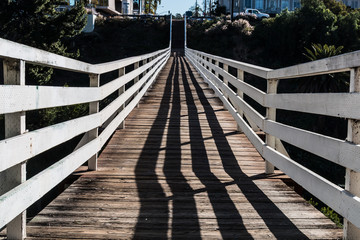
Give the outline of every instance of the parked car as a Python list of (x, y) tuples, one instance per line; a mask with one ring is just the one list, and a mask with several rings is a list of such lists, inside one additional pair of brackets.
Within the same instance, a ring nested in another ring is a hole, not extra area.
[(245, 11), (245, 15), (254, 15), (259, 19), (268, 18), (270, 17), (269, 14), (263, 13), (262, 14), (259, 10), (255, 9), (246, 9)]

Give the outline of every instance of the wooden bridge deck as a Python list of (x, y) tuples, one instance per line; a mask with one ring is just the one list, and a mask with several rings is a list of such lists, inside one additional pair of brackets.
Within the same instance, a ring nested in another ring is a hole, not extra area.
[(189, 239), (338, 239), (342, 237), (342, 229), (338, 229), (332, 222), (305, 201), (282, 181), (286, 176), (278, 171), (272, 176), (264, 176), (264, 161), (244, 135), (236, 131), (236, 123), (189, 63), (182, 57), (171, 58), (147, 96), (139, 107), (133, 111), (126, 121), (126, 129), (121, 129), (116, 132), (99, 158), (99, 172), (78, 172), (79, 178), (29, 223), (27, 229), (29, 239)]

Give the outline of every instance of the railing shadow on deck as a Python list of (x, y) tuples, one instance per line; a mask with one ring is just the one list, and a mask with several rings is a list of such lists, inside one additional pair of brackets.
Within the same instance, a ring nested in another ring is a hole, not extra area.
[[(213, 108), (205, 96), (203, 91), (192, 72), (190, 66), (187, 61), (183, 60), (182, 65), (182, 71), (185, 72), (185, 66), (189, 73), (191, 81), (195, 88), (198, 96), (205, 110), (206, 118), (210, 127), (211, 131), (225, 171), (237, 183), (238, 187), (249, 201), (249, 202), (264, 221), (267, 226), (277, 239), (283, 238), (284, 236), (274, 223), (269, 218), (269, 213), (266, 213), (262, 207), (263, 204), (267, 204), (267, 211), (268, 211), (277, 216), (279, 222), (287, 226), (287, 230), (292, 232), (292, 237), (299, 239), (308, 239), (293, 223), (262, 191), (241, 169), (221, 126), (218, 120)], [(258, 200), (252, 199), (249, 193), (254, 194), (254, 193), (258, 194)], [(244, 190), (244, 183), (248, 187)], [(247, 190), (251, 189), (251, 191)]]
[[(181, 154), (181, 116), (180, 90), (179, 57), (175, 57), (175, 73), (173, 81), (172, 98), (172, 109), (170, 115), (168, 130), (168, 135), (166, 145), (167, 147), (165, 156), (164, 173), (168, 184), (173, 194), (173, 208), (172, 231), (173, 238), (176, 238), (184, 234), (191, 232), (191, 239), (201, 239), (200, 231), (200, 227), (194, 195), (191, 194), (192, 190), (181, 170), (182, 161)], [(184, 222), (184, 212), (190, 216), (186, 218), (186, 222)], [(173, 154), (178, 157), (171, 158)], [(172, 180), (176, 177), (176, 181)]]
[[(149, 236), (149, 230), (154, 232), (157, 238), (167, 238), (169, 227), (168, 222), (172, 216), (172, 239), (186, 236), (192, 239), (201, 239), (199, 218), (194, 196), (199, 192), (206, 191), (217, 221), (222, 238), (227, 239), (235, 236), (247, 239), (253, 238), (244, 225), (243, 219), (229, 195), (226, 189), (229, 183), (223, 183), (210, 171), (210, 164), (205, 145), (200, 122), (199, 114), (205, 114), (210, 128), (211, 133), (226, 173), (233, 179), (230, 184), (236, 184), (265, 223), (268, 228), (276, 238), (283, 238), (282, 229), (275, 223), (269, 219), (269, 214), (274, 214), (281, 223), (291, 234), (295, 239), (308, 239), (292, 222), (258, 187), (241, 169), (226, 137), (230, 134), (225, 134), (218, 120), (214, 110), (192, 72), (190, 66), (183, 57), (176, 57), (173, 61), (169, 75), (167, 79), (159, 113), (152, 126), (147, 140), (138, 161), (135, 172), (141, 207), (133, 239), (140, 239), (145, 236)], [(180, 121), (181, 117), (180, 94), (180, 77), (181, 77), (187, 105), (190, 143), (192, 171), (205, 187), (200, 190), (192, 190), (181, 170), (181, 144)], [(149, 150), (165, 149), (165, 160), (163, 169), (166, 181), (173, 195), (167, 198), (160, 184), (155, 170), (159, 155), (158, 151), (150, 155), (148, 154)], [(161, 141), (164, 137), (167, 120), (169, 128), (166, 137), (166, 146), (161, 148)], [(194, 101), (198, 97), (205, 112), (199, 112)], [(168, 201), (173, 200), (173, 216), (169, 215), (169, 208)], [(192, 94), (190, 84), (194, 86), (197, 97)], [(154, 221), (158, 222), (156, 228), (152, 229)], [(247, 185), (252, 190), (244, 189), (243, 184)], [(264, 212), (264, 203), (269, 208)], [(254, 192), (258, 199), (253, 199)], [(179, 157), (173, 158), (173, 153)], [(189, 217), (184, 217), (185, 212)], [(181, 72), (179, 77), (179, 67)], [(185, 72), (189, 72), (188, 77)], [(146, 174), (146, 182), (144, 178)]]
[[(266, 164), (265, 173), (274, 173), (274, 165), (298, 184), (339, 214), (344, 217), (344, 239), (359, 239), (360, 233), (360, 217), (359, 185), (360, 181), (359, 140), (359, 102), (360, 70), (359, 65), (360, 51), (353, 52), (311, 62), (274, 70), (217, 56), (191, 49), (185, 47), (185, 55), (223, 103), (233, 117), (237, 124), (264, 159)], [(276, 120), (276, 110), (321, 115), (348, 119), (347, 140), (339, 139), (281, 123)], [(293, 79), (337, 73), (346, 72), (350, 75), (349, 93), (277, 93), (279, 80), (286, 81)], [(317, 173), (293, 160), (284, 147), (282, 141), (346, 168), (345, 186), (340, 186), (330, 181)], [(245, 74), (255, 75), (266, 80), (267, 84), (267, 91), (265, 92), (247, 83)], [(266, 117), (253, 108), (244, 97), (249, 97), (267, 110)], [(264, 141), (256, 133), (259, 129), (267, 135)], [(229, 72), (230, 67), (237, 70), (236, 76)]]
[[(203, 139), (200, 121), (195, 103), (186, 74), (183, 61), (181, 61), (181, 68), (183, 76), (183, 82), (188, 109), (190, 136), (192, 163), (192, 168), (194, 173), (205, 187), (207, 192), (219, 226), (219, 230), (223, 238), (226, 239), (230, 236), (227, 234), (227, 230), (234, 229), (237, 231), (242, 233), (242, 237), (251, 238), (251, 235), (247, 232), (242, 219), (234, 203), (231, 199), (223, 183), (211, 172), (209, 160), (206, 148)], [(204, 105), (205, 97), (201, 89), (202, 95), (199, 94), (197, 87), (192, 79), (193, 84), (195, 87), (202, 105), (205, 109), (205, 113), (207, 116), (206, 106)], [(230, 227), (228, 220), (225, 216), (231, 216), (232, 219)], [(219, 196), (222, 196), (222, 202), (218, 201)], [(190, 72), (190, 77), (194, 77), (193, 76)], [(194, 79), (197, 84), (196, 79)]]
[[(173, 62), (167, 79), (165, 84), (166, 84), (161, 102), (161, 107), (158, 112), (157, 116), (150, 130), (149, 134), (139, 158), (135, 169), (136, 183), (141, 205), (137, 224), (135, 228), (134, 239), (142, 239), (146, 231), (155, 225), (149, 225), (147, 224), (152, 223), (161, 217), (161, 222), (158, 221), (156, 227), (156, 233), (159, 239), (164, 239), (167, 235), (169, 214), (168, 201), (158, 180), (158, 177), (155, 170), (159, 154), (159, 152), (151, 154), (148, 153), (149, 150), (155, 151), (160, 149), (161, 145), (161, 141), (163, 137), (167, 119), (163, 116), (167, 116), (170, 109), (170, 100), (171, 96), (170, 94), (172, 86), (172, 79), (174, 75), (175, 67), (175, 62)], [(147, 199), (156, 197), (156, 201), (150, 201)], [(151, 193), (147, 192), (151, 183)], [(153, 212), (155, 210), (158, 217), (154, 217)], [(144, 180), (144, 174), (146, 174), (146, 178)], [(151, 137), (155, 135), (155, 139)]]

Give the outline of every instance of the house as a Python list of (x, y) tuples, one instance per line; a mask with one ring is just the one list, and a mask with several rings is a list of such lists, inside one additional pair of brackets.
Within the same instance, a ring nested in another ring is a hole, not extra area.
[[(267, 13), (279, 13), (286, 8), (291, 11), (295, 10), (296, 8), (300, 8), (300, 0), (234, 0), (234, 12), (236, 13), (244, 11), (244, 9), (249, 8), (254, 8)], [(342, 0), (343, 3), (348, 6), (355, 9), (360, 7), (360, 0)], [(219, 4), (226, 7), (228, 13), (230, 12), (232, 0), (219, 0)]]
[(105, 12), (109, 14), (115, 15), (128, 14), (132, 15), (134, 11), (133, 10), (134, 0), (100, 0), (92, 1), (94, 0), (89, 0), (89, 3), (94, 5), (96, 9), (97, 10)]
[(345, 5), (350, 7), (354, 9), (360, 8), (360, 0), (342, 0), (342, 1)]
[[(245, 10), (247, 8), (255, 8), (263, 12), (272, 13), (278, 13), (287, 8), (291, 11), (295, 9), (300, 7), (300, 0), (234, 0), (234, 12), (241, 12)], [(227, 10), (227, 12), (230, 12), (232, 0), (219, 0), (219, 4), (225, 6)]]
[[(87, 20), (87, 24), (83, 31), (86, 32), (93, 32), (95, 25), (95, 21), (99, 11), (105, 13), (112, 15), (133, 15), (136, 11), (139, 12), (138, 8), (139, 4), (138, 5), (139, 0), (87, 0), (88, 4), (86, 7), (88, 10)], [(59, 12), (68, 10), (78, 2), (81, 0), (63, 0), (64, 3), (56, 8)], [(135, 6), (135, 12), (134, 10)]]
[[(139, 9), (139, 2), (145, 0), (86, 0), (87, 3), (89, 8), (93, 8), (100, 12), (104, 12), (111, 15), (123, 15), (121, 14), (130, 15), (137, 14), (140, 12)], [(78, 2), (80, 2), (80, 0), (63, 0), (64, 4), (59, 7), (65, 10), (70, 7), (74, 5)]]

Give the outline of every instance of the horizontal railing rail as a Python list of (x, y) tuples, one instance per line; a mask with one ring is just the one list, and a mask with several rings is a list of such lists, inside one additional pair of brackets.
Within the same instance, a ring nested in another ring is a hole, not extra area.
[[(21, 239), (25, 237), (24, 211), (72, 173), (87, 161), (90, 170), (97, 170), (97, 155), (117, 128), (125, 127), (125, 119), (138, 104), (165, 65), (170, 55), (170, 47), (151, 53), (107, 63), (101, 64), (90, 64), (61, 56), (6, 40), (0, 38), (0, 56), (3, 60), (4, 66), (4, 85), (0, 85), (0, 114), (5, 115), (5, 139), (0, 142), (0, 229), (6, 226), (9, 239)], [(90, 87), (25, 86), (25, 64), (31, 64), (65, 70), (69, 72), (79, 72), (89, 75)], [(89, 104), (89, 115), (77, 118), (32, 131), (26, 131), (25, 115), (27, 111), (75, 105), (76, 104)], [(40, 154), (74, 138), (83, 135), (82, 139), (73, 152), (49, 167), (29, 179), (26, 179), (26, 161)], [(100, 75), (118, 70), (118, 77), (106, 84), (100, 86)], [(118, 92), (116, 99), (112, 101), (100, 111), (98, 103), (116, 92)], [(132, 72), (126, 73), (126, 67), (134, 68)], [(102, 129), (100, 134), (98, 128)]]
[[(281, 170), (312, 194), (340, 214), (345, 218), (345, 237), (358, 233), (360, 226), (360, 142), (359, 124), (360, 114), (360, 51), (325, 59), (276, 70), (269, 69), (228, 59), (187, 48), (185, 52), (186, 56), (193, 64), (197, 70), (208, 83), (232, 115), (238, 124), (239, 128), (249, 139), (266, 161), (265, 173), (272, 173), (275, 166)], [(276, 122), (276, 109), (324, 115), (349, 119), (348, 140), (342, 140)], [(338, 72), (350, 72), (350, 93), (303, 93), (277, 94), (278, 80), (319, 75)], [(347, 168), (345, 188), (340, 187), (291, 159), (282, 145), (281, 140)], [(244, 79), (245, 73), (252, 74), (267, 80), (267, 89), (266, 93), (245, 82)], [(267, 112), (265, 117), (252, 107), (244, 98), (244, 94), (266, 108)], [(259, 129), (266, 133), (266, 140), (265, 142), (255, 133)], [(237, 72), (236, 77), (229, 73), (229, 66), (235, 68)]]

